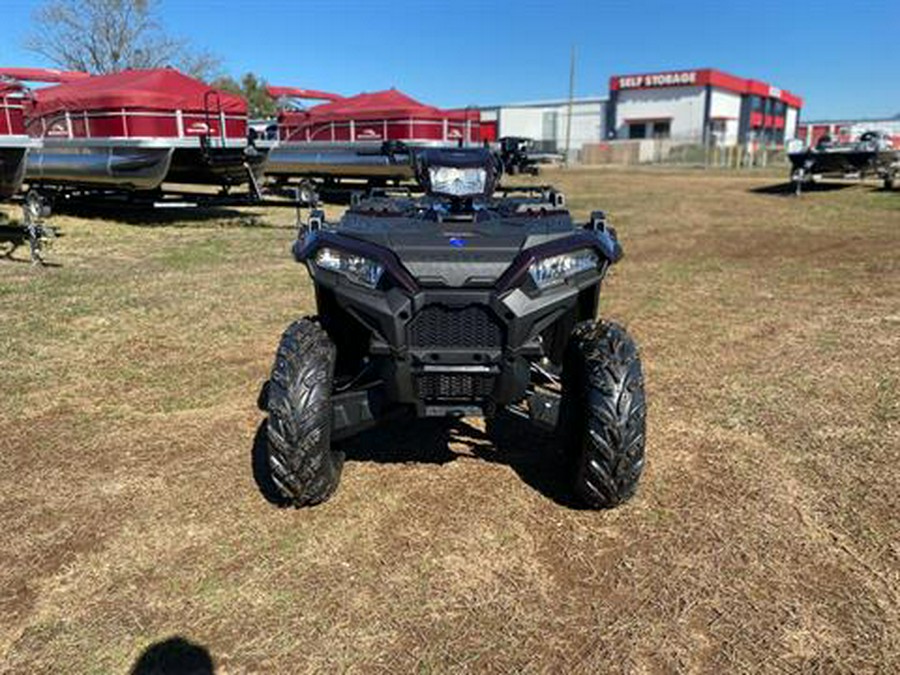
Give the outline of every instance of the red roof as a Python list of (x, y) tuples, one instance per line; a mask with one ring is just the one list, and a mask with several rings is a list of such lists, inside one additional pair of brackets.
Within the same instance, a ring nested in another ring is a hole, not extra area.
[(246, 113), (247, 105), (243, 97), (213, 88), (174, 69), (129, 70), (109, 75), (95, 76), (65, 84), (44, 88), (35, 92), (36, 101), (31, 112), (33, 116), (41, 116), (67, 110), (73, 111), (135, 108), (151, 110), (222, 111), (229, 113)]

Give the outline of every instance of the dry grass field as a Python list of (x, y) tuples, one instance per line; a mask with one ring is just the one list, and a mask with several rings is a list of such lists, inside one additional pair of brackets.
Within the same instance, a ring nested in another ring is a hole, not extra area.
[(900, 195), (857, 184), (813, 191), (798, 199), (764, 189), (783, 175), (637, 169), (549, 172), (543, 177), (565, 189), (578, 216), (605, 207), (618, 230), (627, 255), (605, 284), (601, 312), (626, 323), (642, 345), (648, 391), (648, 465), (637, 498), (615, 511), (593, 512), (572, 508), (549, 437), (508, 423), (490, 438), (479, 421), (386, 427), (349, 443), (342, 485), (332, 501), (311, 510), (279, 510), (265, 501), (252, 478), (251, 445), (261, 415), (254, 406), (281, 331), (294, 317), (312, 311), (311, 288), (304, 270), (289, 258), (293, 213), (260, 209), (163, 217), (54, 217), (62, 233), (48, 256), (58, 267), (30, 269), (25, 246), (0, 260), (0, 673), (140, 673), (179, 636), (210, 657), (218, 673), (440, 673), (899, 672), (900, 654)]

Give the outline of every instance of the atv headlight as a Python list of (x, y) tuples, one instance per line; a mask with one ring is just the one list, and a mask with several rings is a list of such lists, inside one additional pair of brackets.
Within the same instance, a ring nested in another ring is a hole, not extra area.
[(595, 251), (589, 248), (542, 259), (530, 264), (529, 272), (536, 285), (542, 289), (561, 283), (566, 279), (577, 274), (597, 267), (599, 259)]
[(319, 267), (339, 273), (355, 283), (371, 288), (375, 288), (384, 272), (384, 266), (378, 262), (366, 257), (326, 247), (319, 250), (315, 257), (315, 264)]
[(484, 168), (478, 167), (465, 168), (445, 166), (428, 167), (431, 191), (435, 193), (454, 196), (458, 197), (480, 195), (484, 193), (487, 179), (487, 172)]

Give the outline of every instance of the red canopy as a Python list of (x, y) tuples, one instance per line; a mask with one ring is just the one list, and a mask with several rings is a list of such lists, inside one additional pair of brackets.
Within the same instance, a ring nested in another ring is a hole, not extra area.
[(174, 69), (129, 70), (109, 75), (101, 75), (38, 90), (35, 94), (36, 101), (31, 112), (32, 116), (41, 116), (67, 110), (74, 111), (140, 108), (152, 110), (221, 111), (228, 113), (247, 113), (247, 104), (242, 97), (209, 86)]
[(350, 118), (359, 119), (380, 119), (388, 117), (426, 117), (432, 114), (443, 114), (437, 109), (423, 104), (395, 89), (369, 93), (363, 93), (334, 102), (313, 107), (309, 111), (310, 116), (320, 119)]
[(305, 89), (292, 87), (267, 85), (266, 90), (267, 94), (272, 98), (278, 98), (285, 97), (292, 98), (313, 99), (328, 100), (335, 101), (344, 98), (340, 95), (317, 90)]
[(84, 79), (91, 76), (87, 73), (76, 71), (63, 71), (56, 69), (30, 68), (0, 68), (0, 76), (22, 81), (37, 82), (47, 82), (60, 83), (71, 82)]
[(14, 81), (8, 81), (0, 80), (0, 95), (4, 95), (14, 93), (23, 92), (23, 86), (21, 83)]
[(312, 122), (334, 121), (351, 119), (358, 120), (375, 120), (404, 118), (417, 119), (466, 119), (466, 111), (448, 111), (424, 104), (397, 90), (393, 89), (356, 95), (313, 107), (306, 111), (287, 114), (305, 117)]

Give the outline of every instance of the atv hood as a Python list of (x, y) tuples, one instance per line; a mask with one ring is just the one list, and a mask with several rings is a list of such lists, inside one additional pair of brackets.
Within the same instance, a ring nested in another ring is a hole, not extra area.
[(495, 284), (521, 251), (573, 234), (573, 227), (569, 216), (557, 217), (496, 219), (481, 222), (412, 220), (405, 218), (346, 218), (337, 231), (341, 235), (365, 241), (392, 251), (420, 286), (457, 288), (464, 287), (489, 287)]

